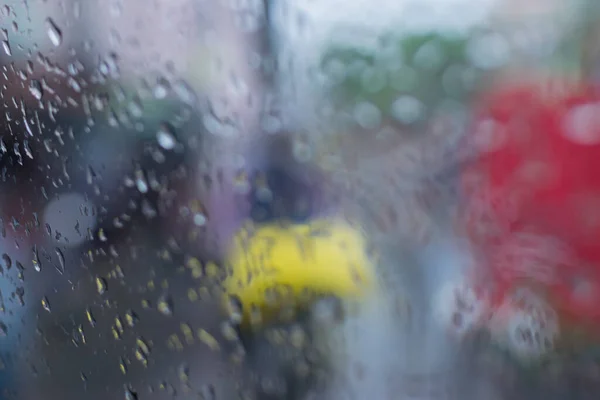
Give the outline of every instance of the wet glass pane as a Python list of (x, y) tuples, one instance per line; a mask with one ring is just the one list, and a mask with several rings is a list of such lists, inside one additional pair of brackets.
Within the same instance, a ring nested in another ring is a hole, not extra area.
[(291, 400), (400, 399), (595, 399), (600, 388), (599, 328), (600, 324), (600, 205), (599, 32), (600, 10), (593, 0), (306, 0), (5, 0), (0, 7), (0, 399), (222, 399)]

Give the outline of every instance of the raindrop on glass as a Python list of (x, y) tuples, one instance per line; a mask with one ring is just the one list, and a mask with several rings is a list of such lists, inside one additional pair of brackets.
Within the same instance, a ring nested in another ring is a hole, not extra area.
[(46, 23), (47, 33), (50, 40), (55, 47), (57, 47), (61, 45), (62, 41), (62, 33), (60, 29), (59, 29), (52, 19), (48, 18), (47, 20), (46, 18)]
[(41, 100), (43, 96), (43, 89), (41, 84), (40, 81), (36, 80), (32, 80), (30, 83), (29, 88), (30, 93), (38, 100)]
[(97, 277), (96, 280), (96, 287), (97, 291), (100, 295), (104, 294), (107, 290), (107, 283), (105, 279), (101, 277)]
[(177, 141), (173, 133), (173, 128), (168, 124), (164, 123), (160, 125), (160, 126), (157, 132), (156, 138), (158, 143), (162, 148), (166, 150), (170, 150), (174, 149), (177, 144)]
[(49, 301), (47, 298), (48, 297), (43, 297), (41, 301), (42, 306), (47, 312), (51, 312), (51, 309)]

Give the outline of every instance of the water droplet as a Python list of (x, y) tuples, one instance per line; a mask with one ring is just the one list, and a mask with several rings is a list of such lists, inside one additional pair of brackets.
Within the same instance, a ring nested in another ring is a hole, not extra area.
[(424, 113), (424, 105), (420, 101), (413, 97), (409, 96), (401, 96), (392, 103), (391, 108), (391, 113), (394, 118), (400, 122), (406, 124), (411, 124), (416, 122), (421, 119)]
[(57, 268), (60, 273), (63, 274), (66, 268), (65, 258), (63, 253), (59, 248), (55, 248), (55, 252), (58, 258), (59, 263), (58, 268)]
[(596, 103), (590, 103), (576, 106), (566, 112), (563, 121), (563, 128), (562, 132), (566, 138), (579, 145), (597, 145), (600, 141), (600, 130), (598, 129), (600, 118), (598, 112), (600, 108), (600, 104)]
[(198, 339), (206, 345), (212, 350), (216, 351), (220, 350), (220, 346), (218, 341), (216, 340), (214, 336), (204, 329), (198, 329), (197, 333)]
[(134, 327), (136, 323), (137, 323), (139, 319), (136, 313), (131, 310), (130, 310), (126, 313), (125, 317), (127, 324), (130, 327)]
[(74, 337), (76, 336), (81, 339), (81, 343), (86, 344), (86, 339), (85, 335), (82, 324), (78, 325), (76, 332), (74, 333)]
[(82, 92), (82, 88), (80, 84), (75, 78), (71, 77), (70, 77), (67, 82), (68, 84), (75, 92), (80, 93)]
[(226, 321), (222, 323), (221, 328), (221, 333), (226, 340), (230, 341), (234, 341), (238, 340), (238, 335), (237, 331), (233, 325), (230, 321)]
[(109, 76), (116, 79), (119, 78), (120, 74), (118, 63), (118, 59), (117, 54), (111, 53), (108, 57), (101, 62), (99, 66), (99, 70), (101, 74), (108, 77)]
[(33, 153), (31, 149), (27, 140), (24, 140), (23, 143), (23, 147), (24, 151), (28, 158), (33, 159)]
[(215, 400), (216, 398), (216, 392), (215, 387), (211, 384), (206, 384), (204, 385), (203, 385), (199, 393), (199, 400)]
[(195, 105), (197, 101), (197, 97), (194, 91), (187, 82), (181, 80), (176, 82), (173, 88), (175, 92), (180, 99), (187, 104), (191, 105)]
[(41, 270), (41, 262), (39, 258), (37, 247), (37, 246), (34, 245), (33, 248), (33, 264), (35, 271), (40, 272)]
[(229, 296), (228, 301), (228, 305), (227, 310), (229, 315), (229, 319), (233, 324), (237, 324), (241, 323), (243, 315), (242, 310), (242, 304), (239, 298), (235, 296)]
[(147, 199), (143, 199), (142, 202), (142, 212), (144, 216), (148, 219), (152, 219), (154, 218), (158, 215), (158, 211), (153, 207)]
[(7, 253), (3, 253), (2, 255), (2, 259), (5, 266), (8, 271), (10, 269), (12, 265), (12, 261), (10, 257)]
[(138, 396), (136, 392), (131, 389), (127, 387), (125, 387), (125, 400), (138, 400)]
[(121, 339), (123, 334), (124, 334), (124, 328), (121, 320), (120, 317), (116, 317), (115, 320), (115, 324), (114, 324), (112, 329), (113, 335), (116, 340), (120, 340)]
[(150, 349), (144, 339), (140, 338), (139, 337), (136, 341), (135, 357), (139, 361), (145, 366), (149, 365), (148, 364), (148, 358), (150, 354)]
[(60, 46), (62, 42), (62, 33), (60, 29), (59, 29), (52, 19), (48, 18), (47, 18), (45, 22), (48, 36), (53, 45), (56, 47)]
[(171, 316), (173, 313), (173, 309), (172, 300), (169, 296), (165, 295), (164, 295), (159, 298), (157, 306), (158, 311), (164, 315)]
[(96, 323), (96, 321), (90, 309), (88, 309), (90, 308), (86, 309), (86, 316), (89, 322), (92, 327), (95, 327)]
[(144, 110), (141, 100), (137, 97), (135, 97), (129, 102), (128, 109), (131, 115), (135, 118), (140, 118), (143, 116)]
[(3, 48), (7, 56), (12, 56), (12, 52), (10, 44), (7, 40), (3, 40), (2, 43)]
[(105, 279), (101, 277), (97, 277), (96, 280), (96, 285), (97, 291), (100, 295), (104, 294), (107, 290), (107, 283)]
[(47, 298), (48, 297), (43, 297), (41, 301), (42, 306), (47, 312), (51, 312), (51, 309), (49, 301)]
[(367, 129), (373, 129), (377, 127), (381, 124), (382, 118), (382, 114), (380, 110), (374, 104), (367, 102), (361, 102), (356, 105), (354, 109), (354, 117), (356, 121), (362, 128)]
[(156, 137), (158, 143), (162, 148), (166, 150), (170, 150), (174, 149), (177, 144), (177, 141), (173, 132), (172, 126), (166, 123), (162, 123), (159, 128)]
[(127, 374), (128, 369), (127, 366), (125, 359), (121, 358), (120, 360), (119, 367), (123, 375)]
[(138, 190), (142, 193), (147, 193), (149, 188), (145, 176), (144, 172), (140, 169), (139, 169), (135, 171), (135, 182)]
[(466, 54), (471, 64), (482, 69), (494, 69), (499, 68), (506, 64), (510, 58), (512, 49), (508, 41), (501, 34), (494, 32), (472, 37), (467, 45)]
[(91, 185), (94, 181), (94, 179), (98, 176), (92, 167), (93, 166), (88, 166), (86, 176), (86, 180), (89, 185)]
[(184, 363), (178, 368), (178, 372), (179, 378), (181, 382), (188, 382), (189, 380), (189, 367), (188, 365)]
[(192, 328), (187, 324), (183, 322), (180, 326), (182, 332), (184, 336), (185, 340), (188, 345), (192, 345), (194, 342), (194, 336)]
[(43, 96), (43, 88), (39, 80), (33, 80), (30, 82), (29, 89), (30, 93), (38, 100), (41, 100)]
[(203, 226), (205, 225), (207, 220), (205, 215), (201, 213), (197, 213), (196, 215), (195, 213), (193, 220), (195, 225), (198, 226)]
[(159, 78), (156, 82), (155, 86), (153, 87), (152, 92), (155, 98), (158, 99), (164, 99), (168, 94), (170, 90), (170, 85), (168, 81), (164, 78)]

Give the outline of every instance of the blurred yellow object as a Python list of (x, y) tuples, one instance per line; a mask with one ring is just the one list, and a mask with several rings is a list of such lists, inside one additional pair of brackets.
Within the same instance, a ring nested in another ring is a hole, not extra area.
[[(241, 316), (243, 324), (250, 322), (254, 325), (268, 322), (279, 317), (286, 310), (296, 311), (310, 306), (315, 299), (325, 296), (332, 296), (342, 299), (360, 299), (375, 288), (376, 282), (374, 263), (367, 254), (366, 243), (363, 233), (344, 221), (327, 219), (319, 219), (308, 223), (284, 225), (273, 224), (244, 227), (234, 238), (228, 257), (228, 266), (230, 274), (223, 285), (228, 299), (234, 298), (239, 301), (242, 308)], [(255, 314), (260, 316), (257, 322)]]

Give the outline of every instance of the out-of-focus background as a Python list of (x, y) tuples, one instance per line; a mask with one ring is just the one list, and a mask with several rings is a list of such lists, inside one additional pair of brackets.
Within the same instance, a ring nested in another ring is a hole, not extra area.
[(354, 359), (375, 369), (377, 376), (361, 382), (341, 379), (329, 399), (356, 392), (356, 399), (379, 398), (391, 381), (396, 398), (527, 399), (570, 398), (574, 385), (587, 379), (600, 384), (599, 365), (571, 366), (584, 372), (572, 379), (556, 371), (571, 368), (564, 363), (530, 376), (475, 339), (465, 347), (446, 337), (429, 313), (430, 298), (444, 282), (459, 277), (466, 258), (449, 228), (456, 200), (456, 171), (470, 156), (460, 148), (471, 97), (489, 84), (512, 74), (580, 74), (584, 27), (594, 23), (594, 3), (581, 0), (95, 0), (9, 0), (0, 2), (0, 116), (0, 399), (235, 399), (253, 392), (246, 373), (226, 351), (210, 262), (220, 260), (229, 239), (251, 213), (244, 199), (250, 184), (244, 172), (267, 164), (273, 155), (265, 150), (273, 132), (288, 131), (298, 163), (319, 165), (337, 207), (359, 218), (390, 269), (402, 269), (398, 290), (411, 299), (413, 325), (408, 329), (377, 308), (354, 328)]

